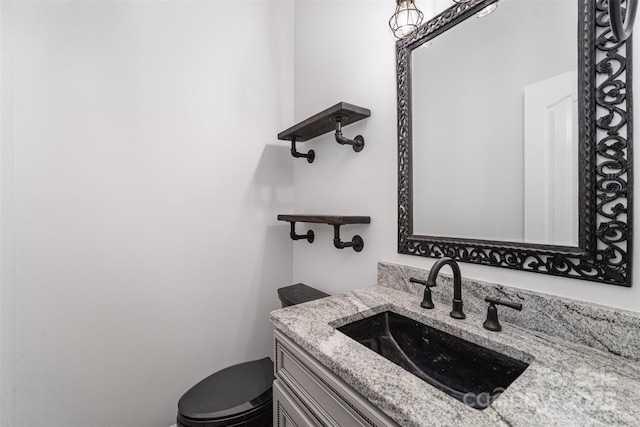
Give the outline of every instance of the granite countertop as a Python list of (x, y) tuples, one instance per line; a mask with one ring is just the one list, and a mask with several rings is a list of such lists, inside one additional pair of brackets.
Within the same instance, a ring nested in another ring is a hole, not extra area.
[[(640, 425), (640, 363), (634, 360), (502, 321), (503, 331), (497, 334), (483, 329), (484, 314), (467, 312), (466, 320), (452, 319), (449, 315), (451, 305), (436, 302), (436, 309), (424, 310), (419, 305), (422, 298), (390, 287), (376, 285), (351, 292), (273, 311), (270, 317), (275, 326), (376, 406), (402, 426), (497, 426), (568, 425), (575, 426), (602, 425), (619, 426)], [(471, 408), (406, 371), (338, 331), (334, 328), (388, 310), (395, 312), (451, 334), (531, 364), (491, 406), (481, 411)], [(501, 308), (501, 314), (509, 309)]]

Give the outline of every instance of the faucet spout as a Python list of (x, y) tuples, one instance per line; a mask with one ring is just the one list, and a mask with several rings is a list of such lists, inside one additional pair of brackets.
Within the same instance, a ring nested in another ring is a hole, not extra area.
[(467, 318), (463, 311), (463, 307), (461, 285), (461, 274), (460, 269), (456, 261), (451, 258), (440, 258), (433, 266), (430, 271), (427, 281), (427, 283), (435, 285), (437, 276), (441, 268), (446, 265), (450, 266), (453, 272), (454, 292), (453, 301), (453, 308), (450, 314), (451, 318), (462, 319)]

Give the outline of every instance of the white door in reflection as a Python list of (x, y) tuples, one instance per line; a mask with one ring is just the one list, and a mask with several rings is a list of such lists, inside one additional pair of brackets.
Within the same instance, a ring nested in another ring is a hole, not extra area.
[(566, 246), (578, 246), (578, 157), (577, 98), (576, 76), (574, 72), (567, 72), (527, 86), (524, 90), (524, 225), (525, 242)]

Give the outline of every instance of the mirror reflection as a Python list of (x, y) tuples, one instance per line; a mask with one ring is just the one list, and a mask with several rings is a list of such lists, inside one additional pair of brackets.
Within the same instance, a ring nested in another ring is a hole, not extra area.
[(494, 12), (481, 18), (472, 17), (411, 50), (411, 98), (413, 234), (419, 235), (578, 247), (579, 158), (578, 91), (578, 5), (576, 0), (502, 0)]

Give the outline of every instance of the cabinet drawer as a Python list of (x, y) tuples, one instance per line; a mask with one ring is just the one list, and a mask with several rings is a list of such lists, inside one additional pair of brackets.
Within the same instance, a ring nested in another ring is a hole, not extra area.
[(398, 426), (394, 422), (316, 360), (276, 329), (275, 334), (275, 363), (276, 377), (311, 410), (312, 414), (323, 426), (362, 426), (366, 427), (389, 426)]
[(312, 420), (291, 395), (287, 392), (286, 387), (279, 380), (275, 380), (273, 384), (273, 393), (274, 427), (315, 427), (319, 425)]

